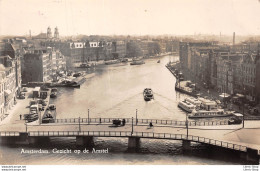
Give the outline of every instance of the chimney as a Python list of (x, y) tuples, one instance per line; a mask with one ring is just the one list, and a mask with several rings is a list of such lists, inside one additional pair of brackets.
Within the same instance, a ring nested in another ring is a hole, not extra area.
[(235, 45), (235, 32), (233, 32), (233, 45)]

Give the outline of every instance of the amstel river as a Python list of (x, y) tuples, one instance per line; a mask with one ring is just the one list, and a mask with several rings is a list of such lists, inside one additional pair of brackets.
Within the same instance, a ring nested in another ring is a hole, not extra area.
[[(185, 120), (187, 114), (177, 107), (178, 101), (184, 99), (186, 95), (175, 92), (174, 86), (176, 80), (164, 65), (168, 62), (177, 60), (179, 58), (174, 56), (165, 56), (160, 59), (160, 63), (157, 63), (158, 59), (146, 59), (144, 65), (137, 65), (133, 66), (128, 63), (124, 64), (119, 64), (98, 66), (94, 69), (82, 70), (88, 73), (86, 82), (81, 85), (80, 89), (64, 88), (59, 88), (57, 98), (52, 101), (57, 107), (57, 118), (74, 118), (79, 117), (84, 118), (88, 118), (88, 108), (90, 111), (90, 117), (95, 118), (108, 118), (115, 117), (126, 118), (135, 117), (137, 108), (139, 118)], [(204, 146), (200, 144), (192, 144), (193, 151), (188, 154), (183, 153), (181, 141), (159, 140), (141, 139), (140, 149), (136, 152), (127, 151), (127, 138), (94, 138), (95, 149), (108, 149), (109, 153), (104, 154), (84, 153), (77, 154), (73, 153), (67, 153), (63, 154), (50, 152), (54, 149), (65, 149), (78, 150), (75, 144), (75, 138), (51, 138), (49, 142), (43, 142), (37, 145), (23, 146), (16, 146), (0, 145), (0, 152), (1, 158), (9, 162), (7, 164), (221, 164), (241, 164), (240, 160), (230, 154), (222, 154), (219, 152), (213, 153)], [(145, 102), (142, 94), (143, 90), (148, 87), (153, 89), (155, 99), (149, 102)], [(21, 154), (21, 149), (28, 150), (47, 150), (51, 153), (45, 154)]]

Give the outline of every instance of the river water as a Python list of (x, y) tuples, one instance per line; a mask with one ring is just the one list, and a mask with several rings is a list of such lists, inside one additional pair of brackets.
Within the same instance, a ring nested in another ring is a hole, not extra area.
[[(58, 89), (58, 97), (51, 102), (57, 105), (57, 119), (66, 118), (87, 118), (89, 109), (91, 118), (110, 118), (115, 117), (126, 118), (135, 117), (137, 108), (138, 112), (138, 118), (185, 120), (187, 114), (177, 107), (178, 102), (187, 96), (174, 91), (175, 79), (165, 66), (166, 62), (178, 60), (177, 56), (166, 56), (161, 58), (160, 63), (157, 63), (158, 59), (147, 59), (144, 65), (132, 66), (128, 64), (118, 64), (103, 66), (98, 66), (96, 69), (87, 69), (88, 77), (85, 83), (81, 85), (80, 89), (62, 88)], [(222, 154), (221, 153), (213, 154), (204, 145), (198, 144), (192, 144), (193, 151), (189, 154), (183, 153), (181, 141), (157, 140), (141, 139), (140, 149), (136, 152), (127, 151), (127, 138), (95, 138), (94, 143), (94, 148), (99, 149), (109, 149), (109, 154), (86, 154), (82, 153), (78, 154), (73, 153), (67, 154), (58, 154), (50, 152), (55, 148), (60, 149), (70, 149), (75, 150), (79, 149), (75, 144), (75, 138), (51, 138), (49, 142), (42, 142), (41, 144), (26, 146), (16, 146), (0, 145), (0, 159), (4, 159), (9, 164), (222, 164), (241, 164), (240, 160), (228, 153)], [(142, 92), (147, 86), (153, 89), (155, 99), (148, 102), (144, 102)], [(21, 154), (21, 149), (29, 150), (34, 149), (50, 150), (48, 154)]]

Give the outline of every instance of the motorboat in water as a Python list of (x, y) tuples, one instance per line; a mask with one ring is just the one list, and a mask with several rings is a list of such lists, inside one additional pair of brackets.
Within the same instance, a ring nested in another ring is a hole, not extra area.
[(144, 100), (147, 101), (151, 101), (149, 100), (154, 99), (154, 97), (153, 92), (151, 88), (145, 88), (143, 92)]

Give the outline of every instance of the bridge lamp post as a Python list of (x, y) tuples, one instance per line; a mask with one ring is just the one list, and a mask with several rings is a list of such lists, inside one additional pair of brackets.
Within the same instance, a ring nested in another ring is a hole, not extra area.
[(132, 119), (132, 130), (131, 134), (133, 134), (133, 116)]
[(188, 113), (186, 113), (186, 124), (187, 136), (187, 140), (188, 138)]
[(138, 110), (136, 108), (136, 126), (138, 122), (137, 116)]
[(79, 119), (79, 132), (81, 132), (80, 121), (80, 116)]
[(245, 99), (245, 87), (243, 87), (244, 92), (243, 90), (244, 95), (243, 100), (243, 119), (242, 117), (243, 121), (242, 124), (243, 122), (242, 127), (243, 129), (244, 127), (244, 113), (245, 115), (244, 109), (245, 105), (244, 107)]
[(26, 132), (27, 134), (27, 124), (25, 119), (25, 124)]
[(88, 111), (88, 125), (90, 123), (89, 118), (90, 120), (89, 115), (89, 108)]
[(38, 113), (39, 117), (39, 126), (41, 123), (41, 111), (39, 109), (39, 115)]

